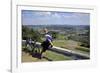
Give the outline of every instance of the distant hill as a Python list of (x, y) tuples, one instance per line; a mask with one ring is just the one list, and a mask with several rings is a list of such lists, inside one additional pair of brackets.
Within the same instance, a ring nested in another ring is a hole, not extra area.
[(69, 25), (66, 24), (62, 25), (22, 25), (24, 26), (35, 29), (41, 29), (46, 28), (50, 30), (65, 30), (63, 31), (70, 30), (74, 30), (78, 29), (76, 30), (88, 29), (86, 30), (90, 29), (90, 25)]

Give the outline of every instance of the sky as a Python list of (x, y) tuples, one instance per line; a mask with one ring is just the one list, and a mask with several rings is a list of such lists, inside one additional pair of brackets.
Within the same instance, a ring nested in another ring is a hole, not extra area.
[(90, 23), (90, 14), (88, 13), (72, 12), (61, 12), (47, 11), (41, 11), (27, 10), (22, 10), (21, 16), (22, 20), (22, 25), (45, 25), (43, 24), (48, 25), (48, 24), (51, 25), (57, 25), (55, 24), (60, 25), (64, 25), (62, 24), (71, 25), (89, 25)]

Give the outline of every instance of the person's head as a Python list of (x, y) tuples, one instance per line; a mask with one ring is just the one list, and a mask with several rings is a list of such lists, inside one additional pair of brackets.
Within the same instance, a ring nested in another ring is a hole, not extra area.
[(46, 28), (44, 28), (44, 32), (47, 33), (48, 33), (48, 29)]

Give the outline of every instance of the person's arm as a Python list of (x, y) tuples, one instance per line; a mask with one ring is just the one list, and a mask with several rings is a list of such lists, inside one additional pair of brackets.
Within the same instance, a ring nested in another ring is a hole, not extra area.
[(49, 41), (51, 45), (52, 48), (53, 46), (53, 45), (52, 41)]

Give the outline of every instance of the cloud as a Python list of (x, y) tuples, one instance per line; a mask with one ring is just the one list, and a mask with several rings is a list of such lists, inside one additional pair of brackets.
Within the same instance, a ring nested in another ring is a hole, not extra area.
[(61, 14), (60, 16), (59, 13), (54, 13), (52, 16), (52, 17), (57, 18), (61, 18)]
[(51, 12), (46, 12), (40, 11), (42, 12), (35, 12), (37, 11), (33, 12), (34, 15), (39, 16), (50, 16), (51, 14)]

